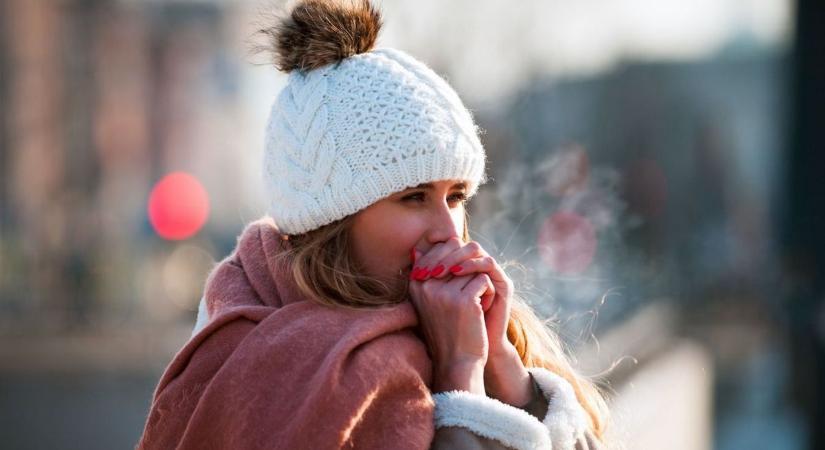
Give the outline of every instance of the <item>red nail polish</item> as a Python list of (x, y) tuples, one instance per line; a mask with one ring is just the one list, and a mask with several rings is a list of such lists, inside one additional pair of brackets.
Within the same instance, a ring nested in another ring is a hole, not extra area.
[(454, 274), (460, 272), (462, 269), (463, 268), (459, 265), (455, 265), (451, 267), (450, 267), (449, 271)]
[(419, 272), (416, 279), (420, 281), (423, 281), (428, 276), (430, 271), (425, 267), (426, 268), (422, 268)]
[(444, 270), (444, 266), (440, 264), (434, 268), (431, 273), (432, 274), (430, 275), (434, 277), (439, 275)]

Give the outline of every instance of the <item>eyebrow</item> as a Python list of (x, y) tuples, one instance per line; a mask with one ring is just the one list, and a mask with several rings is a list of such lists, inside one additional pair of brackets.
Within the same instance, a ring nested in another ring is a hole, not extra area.
[[(423, 183), (416, 186), (408, 188), (406, 189), (433, 189), (434, 185), (431, 183)], [(466, 189), (466, 183), (462, 182), (459, 182), (450, 187), (450, 189)]]

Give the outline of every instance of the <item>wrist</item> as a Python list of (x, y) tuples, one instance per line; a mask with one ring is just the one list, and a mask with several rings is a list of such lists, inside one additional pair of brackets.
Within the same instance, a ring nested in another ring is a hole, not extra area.
[(485, 390), (490, 396), (513, 406), (522, 407), (531, 401), (533, 394), (533, 387), (530, 375), (513, 346), (508, 344), (510, 351), (506, 351), (490, 356), (484, 371)]
[(483, 362), (460, 362), (437, 366), (434, 375), (433, 392), (442, 392), (456, 390), (465, 391), (481, 395), (486, 395), (484, 379), (484, 366)]
[(509, 340), (505, 338), (496, 345), (490, 345), (490, 348), (488, 357), (488, 361), (493, 360), (493, 362), (504, 361), (515, 358), (516, 359), (520, 359), (517, 351), (513, 344)]

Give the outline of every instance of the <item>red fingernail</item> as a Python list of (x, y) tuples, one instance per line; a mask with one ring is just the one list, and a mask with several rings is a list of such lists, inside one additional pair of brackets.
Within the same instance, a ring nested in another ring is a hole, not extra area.
[(462, 269), (463, 268), (459, 265), (455, 265), (451, 267), (450, 267), (449, 271), (454, 274), (460, 272)]
[(420, 281), (422, 281), (426, 278), (430, 271), (425, 268), (427, 267), (420, 269), (419, 273), (417, 275), (416, 279)]
[(440, 264), (434, 268), (431, 273), (431, 276), (435, 277), (436, 276), (440, 274), (444, 270), (444, 266)]

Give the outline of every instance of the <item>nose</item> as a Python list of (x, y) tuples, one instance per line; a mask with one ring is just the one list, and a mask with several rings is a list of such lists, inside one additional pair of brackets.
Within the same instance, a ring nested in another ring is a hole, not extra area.
[(428, 243), (431, 245), (446, 241), (453, 237), (460, 237), (463, 230), (463, 226), (464, 214), (462, 208), (451, 208), (445, 201), (432, 209), (430, 221), (426, 236)]

